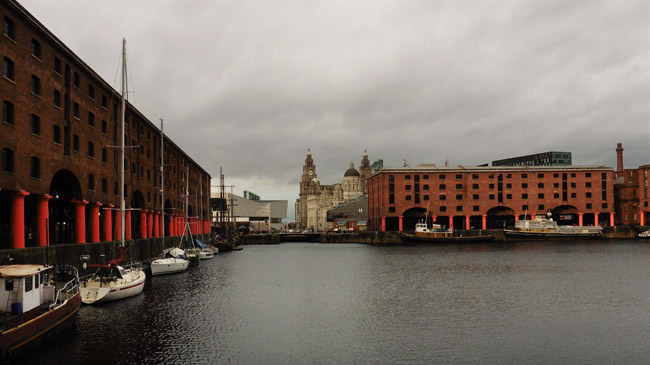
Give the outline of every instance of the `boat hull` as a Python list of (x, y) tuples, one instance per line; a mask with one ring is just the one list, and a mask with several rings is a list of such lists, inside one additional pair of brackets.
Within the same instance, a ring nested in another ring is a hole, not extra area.
[(137, 295), (143, 292), (146, 275), (143, 270), (138, 270), (131, 274), (134, 276), (126, 280), (120, 280), (109, 282), (104, 282), (101, 280), (86, 281), (82, 282), (80, 290), (83, 304), (90, 304), (113, 301), (122, 299)]
[(199, 251), (198, 256), (199, 254), (199, 259), (202, 260), (210, 259), (214, 257), (214, 251), (206, 249), (204, 250)]
[(531, 232), (509, 231), (505, 231), (505, 235), (506, 239), (534, 240), (565, 240), (588, 239), (597, 239), (602, 237), (602, 233), (569, 233), (547, 232)]
[(494, 241), (496, 236), (488, 235), (466, 236), (457, 236), (437, 237), (425, 236), (417, 235), (409, 233), (400, 233), (401, 240), (405, 242), (430, 243), (464, 243), (487, 242)]
[(152, 261), (150, 266), (152, 275), (154, 276), (168, 274), (177, 273), (186, 271), (189, 265), (189, 261), (183, 259), (170, 258), (166, 259), (161, 259)]
[(81, 296), (79, 291), (59, 306), (13, 328), (2, 331), (0, 338), (0, 348), (2, 352), (2, 361), (6, 363), (32, 350), (42, 350), (41, 345), (54, 338), (61, 333), (68, 330), (74, 326), (74, 321), (81, 305)]

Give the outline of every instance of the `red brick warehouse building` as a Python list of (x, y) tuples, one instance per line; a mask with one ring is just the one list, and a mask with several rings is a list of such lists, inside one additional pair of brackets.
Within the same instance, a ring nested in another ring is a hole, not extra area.
[[(109, 241), (120, 239), (119, 192), (119, 149), (111, 147), (121, 145), (120, 94), (107, 83), (19, 4), (11, 0), (0, 0), (0, 16), (3, 20), (3, 35), (0, 39), (0, 50), (3, 60), (3, 76), (0, 82), (0, 95), (3, 105), (3, 118), (0, 124), (0, 150), (2, 154), (0, 177), (0, 248), (17, 248), (60, 243)], [(144, 238), (181, 234), (185, 215), (183, 196), (187, 185), (190, 225), (193, 233), (209, 232), (210, 175), (170, 139), (164, 137), (164, 164), (165, 218), (161, 217), (160, 130), (128, 102), (126, 108), (125, 145), (137, 147), (127, 149), (125, 156), (125, 199), (128, 210), (125, 215), (125, 239)]]
[(460, 229), (496, 229), (514, 226), (514, 221), (539, 214), (546, 214), (549, 209), (560, 224), (592, 225), (614, 225), (614, 171), (610, 168), (599, 166), (530, 166), (504, 167), (440, 167), (425, 164), (416, 167), (384, 168), (367, 178), (369, 230), (394, 231), (413, 230), (416, 222), (424, 218), (427, 210), (430, 220), (449, 227)]

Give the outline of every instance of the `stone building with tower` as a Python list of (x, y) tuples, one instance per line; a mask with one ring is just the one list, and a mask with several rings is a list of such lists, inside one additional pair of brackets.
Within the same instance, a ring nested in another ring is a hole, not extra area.
[(296, 218), (297, 222), (302, 229), (309, 229), (315, 231), (320, 231), (330, 229), (327, 219), (327, 213), (329, 209), (343, 202), (359, 198), (367, 193), (366, 180), (372, 173), (372, 169), (366, 152), (364, 152), (359, 169), (355, 169), (354, 165), (351, 161), (349, 168), (344, 172), (343, 181), (332, 185), (327, 185), (321, 184), (318, 178), (315, 164), (310, 150), (308, 150), (303, 170), (300, 186), (299, 202), (296, 206)]

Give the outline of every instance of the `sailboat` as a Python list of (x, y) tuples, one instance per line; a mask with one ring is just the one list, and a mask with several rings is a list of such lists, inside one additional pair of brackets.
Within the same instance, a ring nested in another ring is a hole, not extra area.
[[(150, 268), (153, 276), (158, 275), (184, 272), (189, 267), (189, 260), (186, 254), (183, 250), (174, 247), (168, 250), (164, 250), (162, 257), (154, 260), (150, 263)], [(164, 181), (164, 143), (163, 122), (161, 118), (161, 142), (160, 165), (161, 176), (160, 181)], [(164, 217), (164, 182), (161, 186), (161, 216)], [(162, 238), (162, 246), (165, 247), (163, 233)]]
[(121, 266), (124, 259), (125, 235), (125, 217), (124, 182), (125, 120), (126, 98), (126, 42), (123, 38), (122, 47), (122, 74), (121, 107), (121, 133), (120, 158), (121, 162), (120, 185), (119, 193), (121, 218), (121, 232), (118, 258), (110, 261), (107, 265), (87, 265), (91, 267), (98, 267), (96, 272), (81, 279), (80, 291), (84, 305), (121, 299), (137, 295), (143, 291), (146, 274), (140, 265)]
[(200, 250), (195, 246), (194, 242), (189, 225), (188, 212), (188, 206), (189, 192), (188, 188), (189, 180), (189, 167), (187, 167), (186, 178), (186, 182), (184, 199), (185, 205), (185, 222), (183, 231), (179, 245), (179, 248), (182, 247), (184, 242), (186, 241), (184, 250), (189, 260), (189, 266), (195, 266), (199, 265), (200, 261)]

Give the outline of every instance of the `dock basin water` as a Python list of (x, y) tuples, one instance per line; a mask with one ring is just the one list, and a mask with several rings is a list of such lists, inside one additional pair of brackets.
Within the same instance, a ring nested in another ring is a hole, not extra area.
[(149, 278), (142, 296), (98, 306), (83, 306), (77, 318), (77, 331), (61, 338), (39, 353), (20, 363), (45, 364), (398, 364), (477, 363), (500, 364), (544, 363), (650, 364), (650, 243), (631, 240), (599, 240), (572, 242), (531, 242), (449, 245), (412, 245), (380, 246), (351, 244), (285, 243), (277, 245), (247, 245), (242, 252), (223, 253), (182, 274)]

